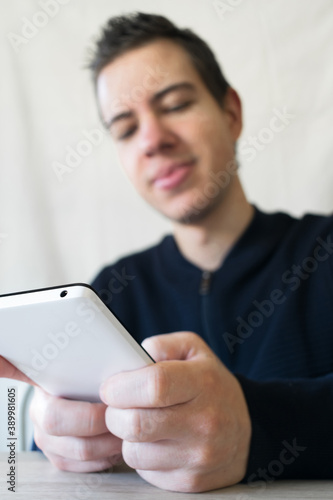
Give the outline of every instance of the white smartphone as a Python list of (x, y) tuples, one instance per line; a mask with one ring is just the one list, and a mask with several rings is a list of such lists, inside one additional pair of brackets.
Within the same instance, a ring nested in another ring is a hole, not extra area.
[(85, 284), (72, 284), (64, 286), (41, 289), (0, 296), (0, 355), (4, 357), (49, 393), (66, 398), (93, 402), (100, 401), (98, 391), (102, 382), (111, 375), (125, 371), (138, 369), (155, 362), (104, 304), (92, 288)]

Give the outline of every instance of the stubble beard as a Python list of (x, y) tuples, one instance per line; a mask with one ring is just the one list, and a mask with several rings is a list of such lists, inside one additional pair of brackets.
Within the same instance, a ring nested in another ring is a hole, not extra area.
[(216, 207), (220, 205), (223, 200), (225, 196), (224, 190), (221, 189), (218, 195), (212, 199), (208, 199), (204, 205), (199, 207), (195, 202), (183, 207), (182, 214), (177, 217), (170, 218), (172, 221), (182, 225), (196, 225), (203, 222), (216, 208)]

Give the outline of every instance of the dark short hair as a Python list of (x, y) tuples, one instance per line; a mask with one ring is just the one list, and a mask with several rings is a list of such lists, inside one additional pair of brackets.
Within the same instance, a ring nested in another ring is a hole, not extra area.
[(145, 45), (158, 39), (164, 38), (178, 44), (188, 53), (193, 64), (207, 88), (220, 105), (222, 105), (224, 96), (230, 86), (223, 74), (212, 51), (206, 42), (189, 29), (180, 29), (164, 16), (136, 12), (130, 14), (113, 17), (107, 22), (100, 37), (96, 42), (95, 48), (87, 67), (92, 71), (95, 84), (101, 70), (111, 62), (128, 51)]

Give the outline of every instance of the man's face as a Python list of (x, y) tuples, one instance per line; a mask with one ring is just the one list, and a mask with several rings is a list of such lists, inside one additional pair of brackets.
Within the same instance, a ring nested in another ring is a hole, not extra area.
[(180, 222), (202, 217), (220, 203), (232, 185), (233, 175), (229, 176), (229, 181), (224, 186), (215, 181), (216, 187), (208, 194), (205, 188), (217, 178), (213, 176), (225, 170), (234, 157), (234, 145), (241, 131), (241, 112), (239, 99), (233, 90), (227, 93), (222, 109), (205, 86), (186, 52), (178, 45), (170, 41), (161, 39), (143, 47), (132, 50), (119, 57), (102, 70), (97, 80), (97, 95), (102, 116), (115, 142), (120, 160), (133, 185), (146, 201), (170, 219)]

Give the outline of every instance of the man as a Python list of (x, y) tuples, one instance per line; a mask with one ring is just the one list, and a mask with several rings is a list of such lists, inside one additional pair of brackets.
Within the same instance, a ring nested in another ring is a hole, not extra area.
[[(74, 471), (102, 470), (123, 459), (150, 483), (168, 490), (198, 492), (226, 486), (242, 481), (270, 480), (293, 477), (333, 478), (333, 439), (329, 429), (333, 414), (333, 346), (332, 279), (333, 271), (333, 218), (308, 216), (299, 221), (283, 214), (265, 215), (246, 201), (237, 173), (236, 144), (242, 128), (241, 105), (237, 94), (226, 82), (209, 48), (189, 30), (180, 30), (160, 16), (136, 15), (111, 19), (98, 43), (91, 67), (95, 76), (97, 98), (101, 116), (115, 142), (120, 159), (132, 183), (145, 200), (173, 222), (173, 236), (168, 236), (156, 247), (123, 259), (100, 273), (93, 284), (100, 295), (157, 362), (154, 366), (114, 376), (105, 382), (100, 392), (103, 403), (91, 404), (54, 398), (37, 388), (31, 409), (36, 443), (58, 468)], [(121, 276), (121, 286), (115, 284), (115, 271)]]

